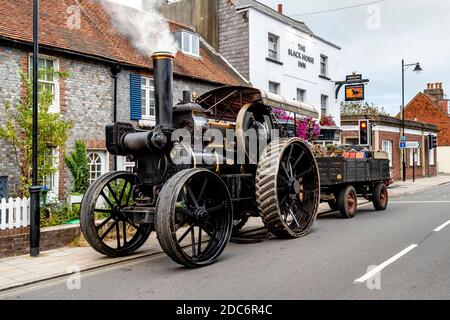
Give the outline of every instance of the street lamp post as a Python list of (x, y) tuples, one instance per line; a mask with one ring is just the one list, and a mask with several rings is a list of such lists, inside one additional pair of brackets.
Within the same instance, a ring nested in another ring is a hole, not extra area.
[[(405, 82), (405, 71), (408, 67), (415, 66), (414, 70), (412, 71), (419, 73), (423, 70), (419, 62), (411, 64), (405, 64), (404, 59), (402, 59), (402, 136), (405, 136)], [(406, 181), (406, 154), (405, 149), (402, 149), (402, 171), (403, 181)]]
[(32, 136), (32, 185), (30, 189), (30, 256), (37, 257), (40, 252), (39, 246), (40, 240), (40, 195), (41, 187), (38, 186), (38, 100), (38, 74), (39, 36), (39, 0), (34, 0), (33, 29), (33, 42), (34, 46), (33, 57), (33, 104), (32, 129), (33, 127)]

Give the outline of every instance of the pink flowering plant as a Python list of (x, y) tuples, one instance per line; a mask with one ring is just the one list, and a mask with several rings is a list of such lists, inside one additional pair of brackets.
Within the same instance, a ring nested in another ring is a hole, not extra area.
[(334, 127), (336, 126), (336, 122), (335, 122), (333, 117), (329, 115), (323, 115), (320, 120), (320, 125), (323, 126), (330, 127)]
[[(302, 116), (297, 119), (296, 123), (297, 129), (296, 136), (305, 141), (312, 141), (318, 138), (321, 130), (320, 123), (311, 117), (306, 116)], [(295, 119), (289, 115), (286, 111), (279, 109), (273, 109), (273, 112), (276, 118), (281, 121), (292, 121)]]
[(292, 118), (285, 110), (279, 109), (273, 109), (272, 111), (275, 116), (278, 120), (286, 121), (293, 120), (293, 116)]
[(315, 120), (310, 117), (305, 116), (298, 120), (297, 121), (297, 137), (301, 138), (303, 140), (307, 141), (311, 141), (316, 139), (319, 137), (321, 129), (319, 122)]

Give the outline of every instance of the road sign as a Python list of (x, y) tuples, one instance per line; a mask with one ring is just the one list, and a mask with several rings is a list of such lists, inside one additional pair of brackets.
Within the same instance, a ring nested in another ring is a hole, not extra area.
[(419, 142), (409, 142), (405, 141), (407, 142), (400, 142), (400, 148), (403, 149), (419, 149), (421, 147), (421, 143)]
[(407, 141), (407, 137), (405, 136), (401, 136), (400, 139), (400, 141), (405, 142), (403, 141)]

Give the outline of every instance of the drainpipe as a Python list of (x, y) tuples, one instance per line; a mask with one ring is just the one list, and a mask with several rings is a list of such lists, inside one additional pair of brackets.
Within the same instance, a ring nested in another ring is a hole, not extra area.
[[(117, 123), (117, 88), (118, 80), (117, 76), (122, 70), (121, 66), (117, 64), (117, 65), (112, 65), (111, 70), (113, 81), (113, 91), (114, 89), (113, 96), (113, 123)], [(117, 172), (117, 156), (113, 156), (113, 170)]]

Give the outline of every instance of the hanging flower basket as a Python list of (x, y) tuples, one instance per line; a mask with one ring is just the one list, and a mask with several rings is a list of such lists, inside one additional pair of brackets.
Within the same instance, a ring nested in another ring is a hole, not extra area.
[[(310, 142), (317, 139), (320, 135), (321, 131), (321, 127), (318, 121), (315, 120), (311, 117), (305, 116), (301, 116), (296, 119), (296, 136), (305, 141), (309, 141)], [(273, 113), (277, 119), (283, 122), (294, 122), (294, 118), (287, 112), (283, 110), (279, 109), (273, 109)]]

